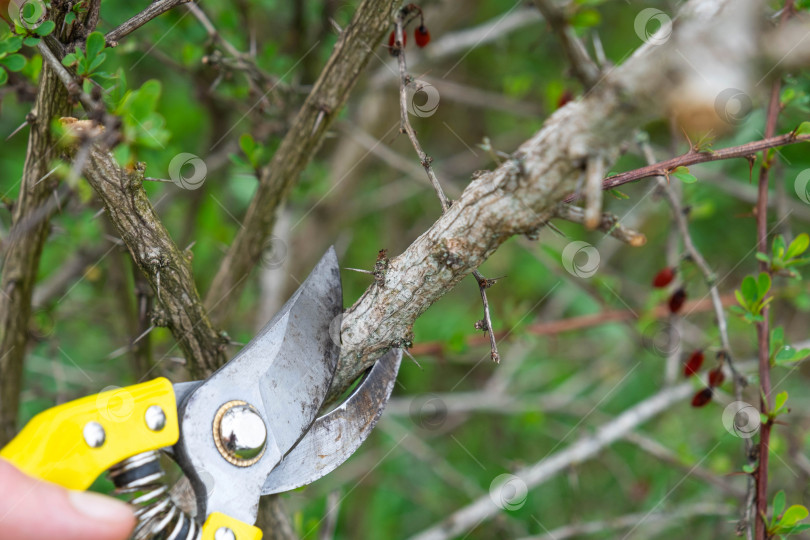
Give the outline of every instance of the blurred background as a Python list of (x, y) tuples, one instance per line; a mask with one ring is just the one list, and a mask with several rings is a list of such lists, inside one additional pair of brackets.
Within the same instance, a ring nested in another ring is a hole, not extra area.
[[(606, 209), (648, 238), (644, 247), (630, 247), (602, 233), (557, 220), (536, 239), (512, 238), (480, 269), (486, 277), (504, 277), (488, 291), (494, 326), (499, 333), (500, 365), (492, 364), (486, 336), (473, 326), (483, 316), (477, 285), (470, 277), (430, 308), (414, 325), (413, 362), (405, 358), (390, 406), (371, 438), (349, 462), (321, 481), (283, 497), (303, 538), (407, 538), (490, 492), (497, 477), (554, 456), (668, 385), (682, 383), (681, 363), (693, 350), (704, 349), (710, 367), (720, 344), (704, 280), (694, 265), (682, 261), (678, 278), (698, 307), (676, 319), (659, 310), (672, 291), (651, 288), (653, 276), (681, 256), (671, 212), (650, 179), (606, 195)], [(256, 169), (267, 163), (358, 4), (331, 0), (238, 0), (199, 4), (223, 41), (251, 55), (265, 83), (249, 82), (243, 70), (193, 13), (181, 6), (145, 26), (108, 53), (102, 70), (111, 77), (104, 84), (125, 125), (125, 141), (114, 151), (121, 163), (146, 162), (146, 176), (166, 180), (172, 159), (185, 152), (205, 161), (206, 176), (197, 190), (162, 182), (146, 182), (151, 200), (180, 248), (190, 248), (198, 289), (204, 294), (256, 188)], [(681, 399), (627, 436), (533, 488), (515, 484), (498, 516), (459, 536), (465, 538), (729, 538), (734, 532), (745, 487), (743, 439), (723, 427), (722, 412), (733, 398), (727, 382), (705, 408), (694, 408)], [(397, 256), (438, 218), (441, 209), (407, 137), (399, 134), (398, 70), (381, 42), (330, 134), (289, 197), (264, 256), (226, 326), (236, 353), (287, 299), (329, 245), (335, 245), (343, 268), (372, 269), (379, 249)], [(410, 73), (431, 85), (440, 102), (410, 119), (450, 198), (457, 197), (477, 170), (495, 168), (501, 152), (512, 152), (564, 102), (582, 93), (555, 38), (532, 3), (489, 0), (422, 1), (432, 41), (421, 50), (410, 39), (405, 51)], [(138, 276), (88, 184), (79, 179), (57, 217), (42, 259), (25, 374), (21, 424), (43, 409), (83, 395), (163, 375), (180, 382), (189, 375), (168, 331), (149, 324), (149, 286)], [(698, 183), (672, 185), (689, 209), (692, 238), (717, 275), (721, 294), (730, 302), (743, 277), (756, 270), (754, 202), (757, 194), (745, 159), (691, 167)], [(810, 504), (808, 369), (801, 365), (774, 368), (776, 391), (790, 391), (791, 412), (774, 432), (771, 486), (786, 491), (789, 504)], [(674, 15), (676, 3), (578, 0), (563, 7), (573, 27), (591, 49), (597, 37), (609, 62), (619, 64), (643, 42), (633, 26), (638, 12), (649, 6)], [(780, 148), (772, 179), (772, 229), (790, 239), (809, 228), (810, 195), (797, 179), (810, 165), (806, 145)], [(776, 279), (773, 324), (783, 326), (789, 344), (808, 341), (810, 293), (804, 281)], [(1, 88), (0, 134), (4, 138), (25, 121), (41, 61), (36, 56)], [(768, 84), (749, 93), (750, 106), (735, 113), (734, 130), (712, 143), (716, 149), (762, 138)], [(808, 73), (787, 76), (778, 133), (787, 133), (808, 117)], [(26, 129), (2, 143), (0, 187), (7, 205), (16, 198), (26, 147)], [(753, 327), (729, 313), (733, 357), (746, 373), (755, 374), (756, 335)], [(663, 121), (644, 127), (659, 160), (687, 151), (686, 139)], [(598, 270), (588, 277), (566, 269), (560, 254), (574, 240), (596, 248)], [(104, 0), (99, 29), (106, 32), (144, 7), (118, 0)], [(371, 276), (346, 269), (342, 275), (347, 308), (371, 284)], [(620, 172), (646, 164), (633, 140), (611, 171)], [(0, 209), (1, 234), (7, 234), (11, 213)], [(759, 404), (755, 383), (743, 394), (747, 402)], [(102, 478), (95, 489), (109, 492), (110, 484)], [(584, 529), (559, 529), (589, 523)]]

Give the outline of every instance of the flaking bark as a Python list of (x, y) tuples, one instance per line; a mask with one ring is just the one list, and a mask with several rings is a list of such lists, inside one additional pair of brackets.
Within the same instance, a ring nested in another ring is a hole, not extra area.
[[(205, 311), (193, 280), (188, 254), (182, 252), (173, 241), (148, 199), (142, 185), (144, 172), (139, 169), (132, 171), (122, 168), (111, 154), (99, 145), (92, 145), (83, 172), (89, 183), (103, 201), (105, 209), (136, 264), (155, 292), (154, 325), (168, 327), (187, 360), (192, 375), (202, 377), (210, 374), (227, 360), (225, 348), (227, 339), (214, 328)], [(77, 150), (78, 144), (72, 144), (67, 151), (69, 159)]]

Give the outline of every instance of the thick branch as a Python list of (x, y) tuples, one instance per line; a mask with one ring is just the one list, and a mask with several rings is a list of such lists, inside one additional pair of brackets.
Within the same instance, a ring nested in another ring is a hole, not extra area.
[(346, 101), (350, 92), (391, 22), (393, 14), (400, 3), (396, 0), (364, 0), (357, 9), (351, 23), (343, 30), (330, 58), (270, 163), (262, 169), (259, 186), (246, 214), (245, 218), (213, 281), (206, 298), (206, 304), (211, 310), (214, 321), (222, 320), (228, 309), (213, 309), (215, 304), (228, 294), (232, 300), (237, 298), (245, 279), (260, 257), (275, 222), (277, 210), (304, 169), (320, 146), (329, 127)]
[[(48, 65), (43, 65), (34, 111), (29, 118), (30, 130), (19, 195), (14, 207), (11, 229), (4, 243), (4, 257), (0, 287), (0, 446), (14, 435), (19, 403), (24, 358), (26, 350), (32, 295), (42, 249), (50, 231), (50, 218), (58, 208), (56, 191), (57, 177), (52, 174), (52, 162), (56, 155), (56, 141), (51, 131), (51, 120), (67, 114), (71, 108), (68, 94), (57, 75)], [(65, 6), (55, 4), (49, 12), (57, 28), (64, 27)], [(88, 10), (82, 17), (90, 29), (95, 25), (99, 1), (88, 3)], [(75, 38), (72, 34), (59, 36), (64, 40)], [(48, 36), (48, 40), (60, 43), (55, 36)], [(71, 25), (68, 32), (82, 25)]]
[[(727, 70), (738, 63), (741, 69), (751, 60), (746, 52), (729, 47), (723, 40), (748, 29), (743, 7), (723, 13), (724, 2), (711, 0), (693, 0), (681, 11), (680, 24), (666, 45), (644, 45), (624, 64), (614, 70), (585, 97), (558, 110), (547, 120), (544, 127), (495, 170), (476, 177), (442, 217), (401, 255), (391, 260), (384, 279), (374, 283), (344, 316), (342, 328), (343, 345), (338, 373), (333, 384), (333, 393), (339, 393), (388, 348), (410, 345), (412, 324), (429, 306), (475, 269), (513, 234), (533, 234), (551, 216), (556, 205), (575, 188), (584, 175), (588, 158), (601, 157), (610, 164), (618, 153), (620, 144), (640, 125), (659, 115), (668, 113), (663, 106), (682, 89), (673, 80), (692, 85), (699, 73), (713, 70), (717, 62), (722, 62)], [(694, 107), (712, 111), (716, 95), (714, 88), (704, 88), (703, 93), (695, 94)], [(692, 62), (684, 62), (684, 51), (692, 56)], [(700, 59), (704, 64), (694, 67), (694, 58)], [(689, 37), (679, 38), (679, 30)]]
[[(208, 375), (226, 361), (225, 348), (227, 341), (211, 324), (195, 287), (187, 254), (180, 251), (170, 237), (148, 199), (142, 186), (143, 170), (128, 171), (119, 166), (112, 154), (97, 145), (92, 145), (84, 167), (84, 175), (101, 198), (109, 217), (128, 249), (133, 259), (155, 292), (156, 311), (152, 316), (154, 325), (168, 327), (186, 357), (193, 376)], [(90, 122), (67, 123), (81, 137), (84, 126)], [(76, 153), (75, 145), (70, 151)]]

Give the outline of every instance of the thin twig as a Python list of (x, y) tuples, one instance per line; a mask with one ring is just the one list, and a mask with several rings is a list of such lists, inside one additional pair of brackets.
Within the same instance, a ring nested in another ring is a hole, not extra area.
[[(610, 324), (636, 320), (640, 315), (632, 310), (616, 309), (618, 310), (606, 310), (591, 314), (534, 323), (522, 328), (521, 332), (537, 336), (557, 336), (563, 333)], [(410, 349), (413, 354), (422, 355), (442, 355), (447, 345), (443, 340), (416, 344)], [(684, 312), (695, 313), (713, 310), (712, 300), (688, 300), (683, 308)], [(669, 313), (668, 306), (660, 305), (645, 314), (656, 319), (667, 317)], [(467, 346), (477, 346), (485, 344), (487, 340), (475, 334), (466, 340)], [(722, 306), (726, 307), (737, 304), (733, 294), (721, 297)], [(499, 339), (507, 335), (508, 331), (497, 331), (494, 336)]]
[[(403, 44), (404, 40), (404, 27), (406, 19), (412, 14), (412, 8), (409, 4), (398, 11), (395, 24), (395, 43), (390, 52), (398, 58), (400, 77), (400, 132), (407, 134), (433, 187), (440, 202), (443, 215), (450, 207), (451, 203), (445, 194), (432, 166), (432, 158), (425, 153), (410, 122), (408, 106), (408, 87), (417, 83), (408, 74)], [(478, 285), (484, 311), (484, 319), (476, 323), (476, 328), (487, 332), (490, 343), (492, 361), (499, 364), (500, 358), (495, 337), (492, 327), (492, 322), (486, 290), (495, 284), (495, 280), (486, 278), (475, 268), (472, 273)], [(412, 92), (410, 98), (414, 99), (417, 90)]]
[[(716, 283), (717, 279), (716, 275), (695, 245), (690, 234), (686, 215), (683, 208), (664, 177), (658, 176), (658, 183), (672, 212), (673, 218), (679, 231), (684, 244), (684, 248), (703, 275), (709, 290), (717, 321), (722, 347), (725, 353), (730, 368), (735, 377), (735, 396), (741, 400), (741, 390), (747, 383), (746, 379), (736, 369), (733, 364), (730, 341), (728, 333), (728, 326), (722, 300)], [(648, 143), (642, 142), (641, 147), (647, 162), (654, 162), (654, 157), (652, 149)]]
[(590, 58), (582, 41), (577, 37), (566, 16), (551, 0), (534, 0), (534, 3), (558, 38), (572, 69), (573, 73), (586, 89), (590, 89), (600, 79), (600, 70), (594, 61)]
[[(683, 242), (684, 248), (692, 260), (701, 272), (708, 287), (715, 314), (725, 360), (732, 374), (735, 399), (741, 402), (743, 389), (747, 384), (747, 378), (739, 372), (734, 363), (728, 331), (728, 326), (723, 303), (716, 282), (716, 275), (695, 245), (690, 234), (686, 214), (678, 199), (666, 178), (659, 176), (657, 179), (659, 188), (664, 194)], [(747, 501), (753, 496), (754, 482), (749, 478), (748, 487), (740, 523), (740, 527), (748, 527), (750, 522), (750, 506)], [(651, 164), (655, 162), (655, 157), (649, 142), (643, 141), (640, 145), (645, 158)], [(746, 458), (751, 465), (753, 443), (750, 438), (744, 438), (744, 448)]]
[[(674, 527), (684, 528), (684, 521), (690, 518), (716, 516), (726, 516), (732, 512), (732, 507), (707, 501), (659, 512), (643, 512), (628, 514), (602, 520), (565, 525), (547, 532), (543, 535), (523, 538), (518, 540), (565, 540), (571, 538), (581, 539), (586, 535), (603, 535), (611, 530), (615, 531), (632, 528), (635, 524), (642, 520), (648, 525), (656, 527), (659, 532), (664, 529)], [(613, 537), (619, 537), (618, 533)]]
[[(673, 410), (673, 405), (687, 398), (694, 391), (691, 382), (685, 382), (675, 386), (666, 388), (628, 409), (612, 420), (601, 425), (592, 435), (586, 436), (565, 448), (543, 458), (537, 462), (515, 472), (514, 476), (525, 485), (527, 489), (531, 489), (549, 480), (573, 464), (583, 462), (599, 454), (601, 450), (629, 433), (644, 422), (664, 412)], [(412, 537), (412, 540), (445, 540), (456, 537), (490, 519), (503, 510), (503, 506), (496, 505), (489, 493), (458, 510), (436, 525)], [(638, 526), (643, 520), (634, 522)]]
[[(777, 136), (767, 137), (761, 140), (748, 143), (715, 151), (697, 151), (693, 149), (683, 155), (650, 165), (608, 177), (602, 181), (602, 187), (605, 191), (625, 184), (647, 178), (659, 176), (668, 176), (670, 172), (680, 166), (686, 167), (695, 164), (743, 157), (747, 158), (761, 151), (802, 142), (810, 141), (810, 134), (795, 135), (794, 131)], [(565, 202), (571, 202), (578, 199), (580, 195), (575, 193), (566, 197)]]
[[(438, 179), (432, 167), (432, 158), (425, 153), (418, 140), (409, 119), (408, 102), (408, 87), (417, 83), (407, 72), (403, 43), (404, 37), (404, 29), (403, 24), (405, 19), (411, 12), (405, 8), (398, 12), (396, 20), (396, 40), (391, 52), (397, 56), (400, 75), (400, 132), (407, 134), (434, 189), (442, 207), (443, 212), (449, 208), (451, 203), (446, 196)], [(411, 100), (419, 90), (415, 87)]]
[[(619, 218), (615, 215), (610, 213), (602, 213), (597, 223), (597, 229), (617, 239), (634, 247), (639, 247), (645, 245), (647, 240), (646, 236), (642, 233), (628, 228), (622, 225)], [(555, 211), (554, 217), (575, 223), (582, 224), (585, 222), (585, 211), (580, 207), (564, 204), (560, 204)]]
[(99, 104), (83, 91), (81, 86), (76, 80), (74, 76), (65, 68), (57, 57), (51, 50), (43, 39), (37, 46), (44, 61), (48, 63), (67, 90), (70, 95), (77, 96), (82, 104), (89, 113), (99, 107)]
[(105, 35), (105, 40), (110, 47), (116, 47), (120, 39), (131, 33), (145, 24), (155, 18), (176, 6), (191, 0), (157, 0), (151, 4), (145, 9)]
[[(770, 363), (770, 331), (769, 322), (770, 308), (766, 303), (761, 311), (762, 321), (756, 323), (758, 350), (760, 392), (760, 411), (767, 420), (762, 423), (759, 435), (759, 464), (755, 472), (757, 493), (756, 500), (756, 512), (753, 518), (754, 524), (755, 540), (764, 540), (768, 537), (766, 517), (768, 506), (768, 470), (770, 446), (770, 438), (773, 420), (769, 415), (772, 410)], [(758, 198), (756, 208), (757, 240), (757, 252), (767, 253), (768, 233), (767, 217), (769, 176), (774, 156), (769, 156), (767, 150), (763, 149), (763, 157), (758, 182)], [(777, 77), (772, 84), (764, 134), (766, 138), (773, 137), (776, 130), (778, 117), (781, 110), (780, 94), (781, 90), (781, 78)], [(780, 19), (780, 26), (793, 14), (794, 0), (786, 0)], [(770, 265), (764, 261), (759, 261), (759, 272), (765, 272), (772, 277)], [(763, 301), (766, 302), (770, 292)]]

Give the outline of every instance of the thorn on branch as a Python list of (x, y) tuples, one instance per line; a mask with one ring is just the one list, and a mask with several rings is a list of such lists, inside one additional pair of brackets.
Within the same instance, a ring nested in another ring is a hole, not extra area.
[(487, 279), (478, 271), (474, 269), (473, 274), (478, 284), (484, 310), (484, 319), (480, 320), (475, 323), (475, 328), (487, 332), (490, 340), (491, 354), (492, 362), (499, 363), (500, 359), (494, 334), (492, 330), (492, 325), (490, 311), (486, 293), (486, 289), (495, 284), (500, 278)]
[(376, 284), (382, 285), (384, 283), (386, 274), (390, 263), (390, 261), (387, 256), (387, 249), (381, 249), (378, 253), (376, 262), (375, 263), (374, 271), (372, 273), (374, 276)]

